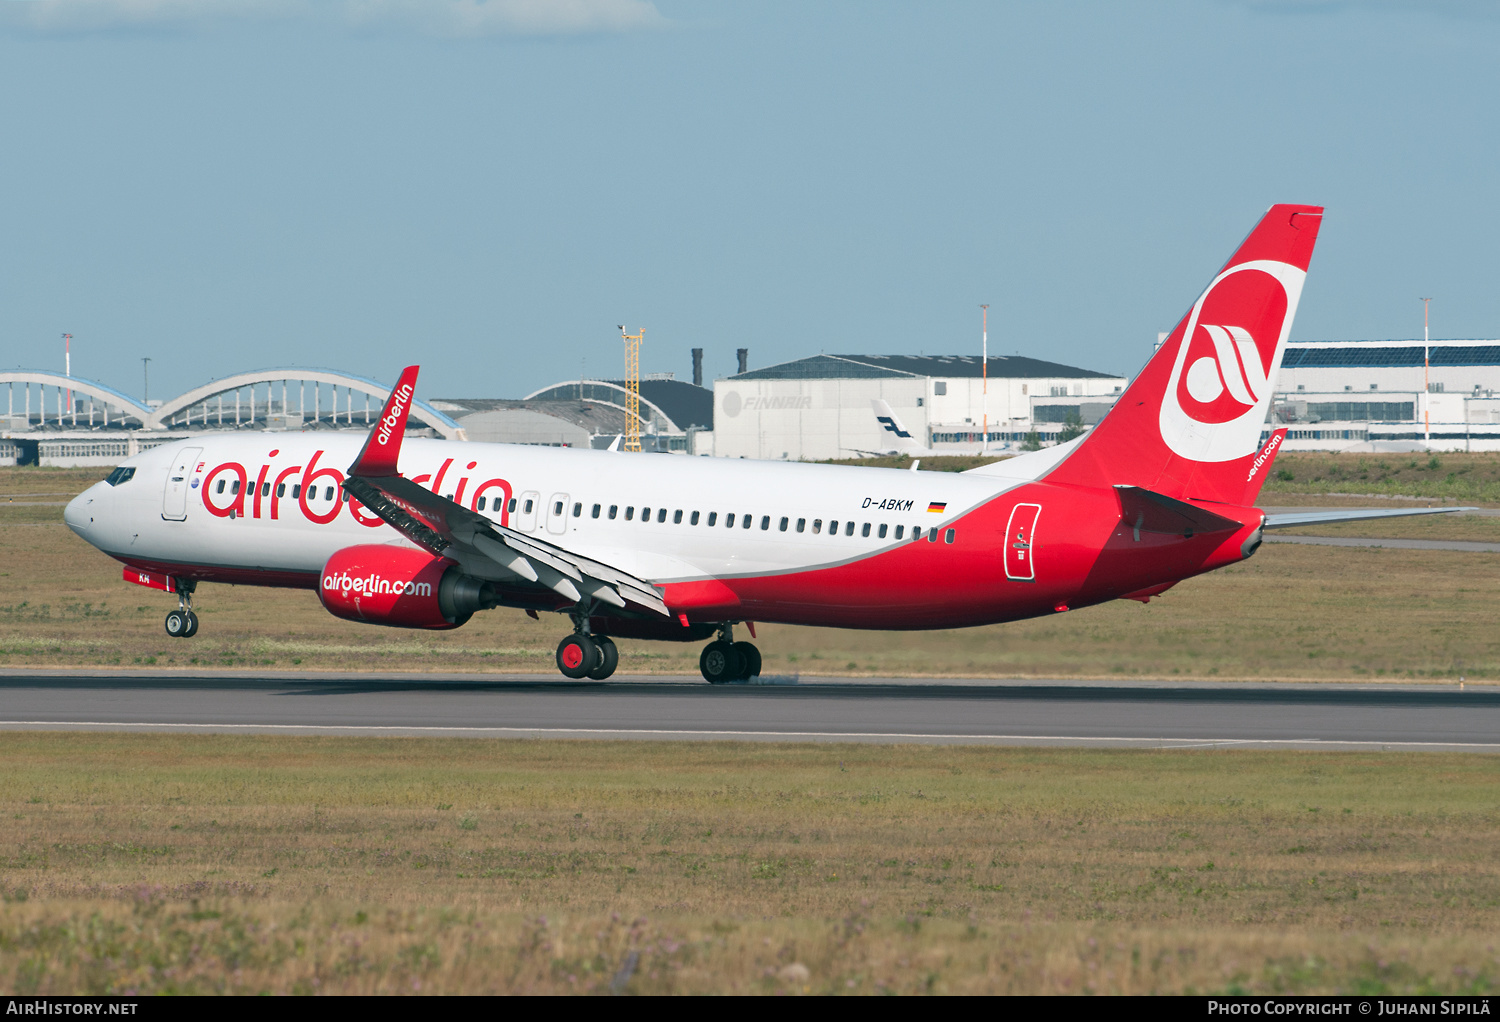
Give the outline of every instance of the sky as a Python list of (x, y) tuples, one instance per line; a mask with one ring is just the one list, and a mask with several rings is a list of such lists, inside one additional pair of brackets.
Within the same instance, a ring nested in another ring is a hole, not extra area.
[(1234, 0), (999, 3), (626, 0), (0, 0), (0, 367), (62, 369), (62, 332), (73, 333), (73, 372), (140, 396), (143, 358), (150, 357), (151, 397), (166, 397), (233, 372), (273, 366), (328, 366), (388, 381), (417, 361), (425, 397), (520, 397), (557, 380), (622, 375), (620, 324), (645, 330), (642, 370), (690, 377), (690, 348), (702, 346), (709, 378), (731, 374), (739, 346), (756, 366), (826, 353), (978, 353), (981, 303), (990, 303), (990, 348), (1113, 373), (1133, 374), (1267, 207), (1285, 201), (1329, 207), (1292, 339), (1420, 337), (1423, 296), (1432, 296), (1433, 337), (1499, 337), (1500, 8), (1482, 0)]

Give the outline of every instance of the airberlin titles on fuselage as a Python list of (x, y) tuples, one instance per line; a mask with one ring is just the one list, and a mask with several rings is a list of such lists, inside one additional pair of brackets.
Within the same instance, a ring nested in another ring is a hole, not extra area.
[[(207, 462), (199, 461), (194, 470), (193, 489), (200, 491), (206, 511), (219, 518), (281, 519), (283, 501), (292, 500), (305, 519), (320, 526), (334, 522), (346, 501), (352, 518), (359, 524), (374, 528), (385, 523), (367, 510), (358, 499), (341, 493), (346, 474), (337, 468), (319, 464), (326, 452), (321, 449), (314, 451), (305, 464), (281, 466), (275, 463), (282, 451), (273, 448), (259, 469), (252, 486), (247, 468), (241, 462), (225, 461), (204, 472)], [(512, 486), (505, 478), (489, 478), (471, 487), (478, 461), (469, 461), (455, 488), (443, 495), (475, 511), (498, 511), (500, 525), (509, 525)], [(446, 458), (434, 473), (416, 475), (413, 481), (441, 494), (456, 459)]]

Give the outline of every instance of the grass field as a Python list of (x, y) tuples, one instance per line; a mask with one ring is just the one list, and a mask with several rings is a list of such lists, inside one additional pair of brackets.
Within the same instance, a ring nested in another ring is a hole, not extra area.
[[(1325, 680), (1388, 679), (1445, 681), (1499, 679), (1500, 554), (1329, 548), (1268, 544), (1250, 562), (1181, 584), (1148, 606), (1126, 601), (1026, 622), (972, 629), (910, 633), (870, 632), (761, 625), (759, 642), (770, 673)], [(428, 633), (371, 628), (329, 617), (311, 592), (204, 585), (197, 596), (202, 629), (194, 640), (169, 640), (160, 623), (175, 599), (121, 582), (119, 566), (72, 535), (61, 523), (61, 507), (5, 502), (17, 494), (75, 493), (99, 472), (0, 469), (0, 665), (195, 668), (552, 672), (553, 647), (566, 631), (560, 618), (536, 622), (513, 610), (488, 611), (454, 632)], [(1500, 519), (1467, 517), (1322, 527), (1316, 533), (1500, 540)], [(621, 642), (623, 672), (695, 674), (699, 644)], [(1306, 503), (1345, 500), (1314, 495), (1278, 498)]]
[(1217, 752), (1116, 752), (965, 747), (813, 746), (9, 733), (0, 748), (0, 894), (0, 987), (11, 993), (314, 992), (709, 992), (1494, 992), (1500, 984), (1500, 800), (1500, 759), (1482, 756)]

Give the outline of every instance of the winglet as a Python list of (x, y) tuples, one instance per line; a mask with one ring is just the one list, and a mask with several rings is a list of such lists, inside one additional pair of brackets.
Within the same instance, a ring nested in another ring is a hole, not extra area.
[(389, 477), (398, 475), (397, 463), (409, 413), (414, 397), (419, 366), (413, 365), (405, 368), (387, 400), (379, 418), (355, 462), (351, 465), (348, 474), (352, 476)]

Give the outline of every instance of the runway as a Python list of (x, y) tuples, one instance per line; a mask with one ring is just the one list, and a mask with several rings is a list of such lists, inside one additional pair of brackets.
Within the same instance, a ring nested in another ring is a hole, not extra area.
[(1500, 752), (1500, 689), (1492, 687), (1070, 682), (982, 680), (779, 678), (760, 684), (713, 686), (688, 678), (626, 677), (604, 683), (570, 682), (552, 676), (496, 675), (172, 674), (144, 672), (11, 671), (0, 674), (0, 730), (113, 730), (187, 732), (628, 739), (897, 742), (1168, 748), (1251, 747)]

